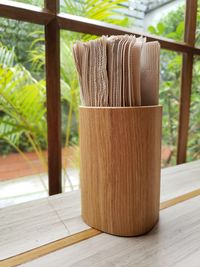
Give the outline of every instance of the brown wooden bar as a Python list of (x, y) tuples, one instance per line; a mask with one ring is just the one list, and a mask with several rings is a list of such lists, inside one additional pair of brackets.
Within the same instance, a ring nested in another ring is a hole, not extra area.
[(59, 0), (54, 0), (50, 1), (48, 0), (44, 0), (45, 4), (45, 8), (50, 11), (54, 11), (52, 12), (56, 15), (59, 11)]
[(60, 13), (57, 17), (60, 28), (66, 30), (84, 33), (91, 34), (99, 36), (104, 35), (111, 35), (132, 34), (138, 36), (142, 36), (146, 37), (148, 41), (159, 41), (161, 45), (162, 48), (178, 52), (181, 52), (192, 53), (200, 55), (200, 50), (199, 48), (195, 48), (189, 44), (187, 44), (183, 42), (177, 42), (170, 39), (164, 38), (159, 36), (155, 36), (140, 32), (132, 31), (129, 29), (122, 27), (99, 21), (78, 16), (68, 14)]
[[(46, 55), (46, 77), (47, 99), (47, 110), (48, 132), (48, 162), (49, 184), (49, 195), (60, 193), (62, 188), (61, 179), (61, 110), (60, 87), (60, 31), (56, 19), (55, 19), (45, 26), (45, 33)], [(50, 12), (51, 11), (56, 14), (57, 13), (58, 1), (46, 0), (46, 8), (51, 8)]]
[(0, 17), (4, 17), (9, 19), (13, 19), (23, 21), (39, 24), (45, 25), (51, 21), (54, 17), (54, 15), (44, 9), (27, 4), (22, 3), (18, 3), (11, 1), (4, 0), (0, 0)]
[[(180, 101), (179, 124), (178, 138), (177, 157), (177, 164), (185, 163), (186, 159), (187, 149), (188, 131), (189, 125), (190, 105), (190, 101), (192, 82), (193, 57), (193, 53), (183, 54), (182, 72), (181, 79), (181, 92)], [(196, 22), (197, 10), (197, 0), (187, 0), (186, 5), (185, 29), (184, 41), (193, 47), (195, 44)]]
[[(132, 31), (129, 29), (100, 21), (90, 19), (68, 14), (61, 13), (57, 15), (59, 6), (58, 1), (54, 2), (54, 0), (49, 2), (45, 0), (45, 7), (44, 9), (27, 4), (21, 3), (16, 3), (12, 1), (4, 0), (0, 0), (0, 16), (39, 24), (47, 24), (56, 17), (60, 28), (68, 30), (73, 31), (91, 34), (98, 35), (125, 34), (134, 34), (137, 36), (146, 36), (149, 41), (159, 40), (162, 48), (167, 49), (178, 52), (182, 52), (191, 53), (195, 54), (200, 55), (200, 49), (194, 47), (188, 43), (181, 42), (177, 42), (170, 39), (164, 38), (159, 36), (155, 36), (140, 32)], [(53, 13), (52, 10), (56, 10), (57, 12)]]

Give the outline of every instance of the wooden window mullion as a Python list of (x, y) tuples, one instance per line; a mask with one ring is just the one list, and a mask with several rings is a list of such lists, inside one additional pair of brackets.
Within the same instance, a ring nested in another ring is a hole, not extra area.
[(46, 77), (47, 99), (47, 112), (48, 134), (48, 163), (49, 185), (49, 195), (61, 193), (62, 189), (61, 174), (61, 115), (60, 83), (60, 32), (56, 17), (58, 12), (59, 4), (59, 0), (45, 0), (45, 8), (52, 12), (55, 16), (53, 20), (45, 26), (45, 33), (46, 55)]
[[(189, 125), (190, 107), (190, 102), (192, 82), (193, 58), (194, 54), (191, 52), (189, 53), (184, 53), (183, 56), (182, 68), (181, 81), (181, 91), (180, 100), (179, 119), (178, 139), (177, 150), (177, 164), (180, 164), (186, 162), (187, 149), (187, 145)], [(185, 24), (185, 28), (184, 41), (189, 45), (194, 46), (195, 44), (196, 23), (197, 11), (197, 0), (186, 0), (186, 9)]]
[(44, 25), (48, 24), (53, 18), (53, 14), (44, 9), (27, 4), (17, 2), (13, 2), (5, 0), (0, 0), (0, 17), (4, 17), (9, 19), (13, 19), (17, 20), (22, 21)]

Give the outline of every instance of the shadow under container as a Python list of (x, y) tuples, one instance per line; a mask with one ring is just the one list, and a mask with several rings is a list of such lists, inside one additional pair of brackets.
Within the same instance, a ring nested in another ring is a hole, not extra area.
[(80, 119), (80, 139), (81, 167), (80, 171), (81, 179), (81, 195), (82, 215), (83, 219), (89, 226), (111, 234), (123, 236), (136, 236), (146, 233), (152, 229), (159, 219), (160, 191), (161, 140), (162, 124), (162, 106), (155, 106), (125, 107), (80, 107), (79, 111)]

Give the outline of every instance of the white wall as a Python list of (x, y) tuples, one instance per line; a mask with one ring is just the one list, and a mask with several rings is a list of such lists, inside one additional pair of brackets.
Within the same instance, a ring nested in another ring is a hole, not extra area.
[(158, 23), (160, 19), (168, 13), (174, 10), (174, 12), (177, 8), (185, 3), (185, 0), (177, 0), (175, 1), (165, 5), (164, 6), (159, 8), (155, 10), (150, 13), (147, 14), (144, 19), (144, 23), (143, 26), (145, 31), (147, 30), (148, 26), (152, 25), (154, 26)]

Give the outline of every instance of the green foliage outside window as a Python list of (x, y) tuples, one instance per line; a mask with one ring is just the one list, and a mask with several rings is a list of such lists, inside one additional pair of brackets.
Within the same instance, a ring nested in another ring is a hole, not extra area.
[[(47, 148), (47, 136), (45, 92), (44, 69), (45, 56), (44, 37), (44, 33), (40, 26), (8, 20), (4, 21), (0, 20), (1, 40), (3, 44), (0, 48), (0, 54), (4, 51), (8, 54), (13, 54), (13, 58), (12, 65), (5, 66), (0, 55), (0, 69), (1, 73), (0, 86), (0, 116), (1, 120), (0, 129), (0, 149), (1, 153), (8, 153), (14, 150), (19, 152), (24, 156), (23, 151), (33, 150), (37, 153), (39, 158), (45, 162), (41, 150)], [(64, 31), (61, 34), (61, 80), (62, 140), (63, 146), (67, 146), (71, 144), (77, 144), (78, 140), (78, 126), (79, 86), (72, 54), (72, 45), (75, 41), (80, 40), (86, 41), (97, 37), (89, 35)], [(120, 10), (124, 8), (117, 5), (126, 1), (118, 0), (111, 2), (106, 0), (102, 1), (97, 0), (80, 2), (78, 9), (74, 1), (66, 0), (62, 6), (62, 10), (76, 15), (81, 9), (81, 14), (94, 19), (101, 20), (123, 26), (128, 26), (128, 19), (119, 13), (117, 16), (113, 10)], [(20, 76), (29, 77), (22, 82), (18, 79), (20, 71), (25, 73)], [(5, 35), (1, 30), (6, 27), (9, 29)], [(21, 29), (25, 32), (23, 35), (17, 34)], [(9, 111), (6, 107), (6, 101), (9, 105)], [(7, 78), (7, 73), (9, 73), (9, 81)], [(87, 4), (87, 8), (82, 8)], [(6, 50), (5, 46), (9, 47)]]
[[(161, 56), (161, 76), (160, 99), (160, 103), (163, 104), (164, 109), (163, 124), (163, 144), (164, 144), (172, 148), (173, 154), (170, 164), (175, 164), (177, 138), (179, 111), (180, 83), (180, 75), (182, 60), (182, 55), (172, 52), (166, 51), (162, 51)], [(190, 123), (188, 141), (187, 160), (190, 161), (200, 158), (200, 62), (197, 56), (194, 62), (193, 73), (192, 89), (190, 113)], [(151, 26), (149, 28), (149, 32), (153, 34), (159, 35), (179, 41), (183, 41), (184, 31), (184, 6), (180, 6), (177, 10), (171, 12), (160, 21), (155, 27)], [(200, 1), (198, 1), (197, 23), (196, 40), (196, 46), (200, 45), (200, 14), (199, 10), (200, 6)]]
[[(23, 154), (23, 151), (35, 150), (42, 161), (41, 151), (47, 147), (46, 100), (44, 73), (44, 58), (45, 54), (44, 41), (44, 33), (40, 26), (8, 20), (0, 20), (1, 41), (3, 45), (0, 46), (0, 70), (1, 74), (0, 85), (0, 149), (1, 153), (8, 153), (12, 151), (11, 147)], [(77, 40), (82, 40), (86, 41), (96, 37), (91, 35), (65, 31), (61, 31), (61, 86), (62, 118), (62, 140), (63, 146), (77, 144), (78, 140), (78, 125), (79, 86), (72, 55), (72, 44)], [(161, 57), (161, 72), (160, 103), (164, 106), (163, 115), (163, 144), (170, 148), (173, 154), (168, 164), (175, 164), (179, 105), (180, 76), (182, 57), (179, 53), (162, 50)], [(77, 15), (85, 16), (94, 19), (101, 20), (123, 26), (129, 26), (129, 20), (119, 13), (112, 12), (120, 8), (118, 4), (127, 1), (121, 0), (112, 1), (87, 0), (82, 4), (75, 1), (65, 0), (60, 10)], [(191, 110), (190, 129), (188, 153), (188, 159), (192, 160), (199, 157), (200, 123), (199, 100), (200, 86), (200, 64), (197, 59), (194, 65), (194, 73)], [(148, 31), (153, 34), (160, 35), (177, 40), (178, 41), (183, 40), (184, 26), (184, 8), (180, 7), (178, 10), (171, 12), (161, 19), (156, 27), (150, 26)], [(196, 28), (200, 30), (200, 19)], [(6, 28), (7, 32), (4, 34), (2, 30)], [(197, 41), (200, 39), (197, 30)]]

